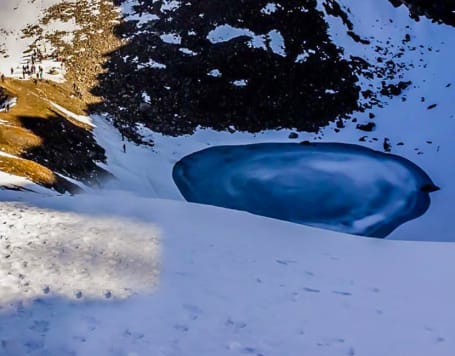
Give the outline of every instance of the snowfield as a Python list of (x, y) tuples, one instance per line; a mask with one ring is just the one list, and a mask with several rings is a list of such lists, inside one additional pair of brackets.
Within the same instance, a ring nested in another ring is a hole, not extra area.
[[(450, 306), (455, 297), (455, 290), (451, 286), (455, 276), (452, 267), (455, 251), (451, 243), (405, 242), (359, 238), (260, 217), (240, 212), (174, 201), (143, 198), (122, 192), (72, 197), (44, 198), (16, 192), (3, 192), (3, 200), (28, 200), (19, 206), (10, 203), (2, 205), (2, 217), (7, 213), (11, 224), (25, 224), (45, 209), (47, 216), (55, 216), (46, 223), (53, 233), (71, 246), (78, 244), (90, 252), (90, 242), (101, 248), (103, 240), (107, 242), (119, 225), (104, 226), (110, 233), (93, 240), (73, 239), (73, 231), (58, 223), (62, 216), (71, 216), (71, 224), (84, 220), (88, 224), (105, 215), (118, 222), (137, 220), (146, 228), (161, 231), (161, 257), (160, 282), (154, 294), (144, 292), (123, 301), (114, 292), (107, 298), (103, 287), (113, 283), (118, 287), (148, 280), (150, 270), (130, 268), (125, 263), (113, 269), (118, 275), (108, 275), (104, 281), (98, 279), (103, 274), (94, 267), (109, 262), (84, 258), (86, 268), (95, 272), (95, 280), (91, 283), (82, 270), (68, 271), (62, 261), (60, 280), (48, 278), (48, 260), (43, 259), (40, 274), (49, 288), (48, 294), (39, 290), (20, 288), (16, 300), (1, 311), (2, 355), (245, 355), (378, 355), (451, 355), (455, 345), (453, 334), (455, 312)], [(34, 256), (17, 247), (11, 254), (19, 261), (29, 260)], [(45, 239), (47, 235), (39, 235), (46, 225), (37, 223), (26, 228), (33, 235)], [(118, 233), (124, 235), (124, 243), (130, 243), (129, 225), (124, 225)], [(136, 236), (142, 244), (148, 240), (154, 245), (153, 235)], [(137, 251), (138, 244), (126, 250), (146, 256), (145, 251)], [(73, 294), (86, 288), (93, 293), (82, 294), (79, 299)], [(17, 278), (17, 273), (28, 274), (17, 267), (10, 279)], [(43, 253), (54, 260), (59, 251)], [(2, 236), (18, 236), (2, 229)], [(8, 254), (2, 241), (2, 255)], [(70, 293), (59, 293), (61, 286)], [(128, 253), (120, 251), (120, 259)]]

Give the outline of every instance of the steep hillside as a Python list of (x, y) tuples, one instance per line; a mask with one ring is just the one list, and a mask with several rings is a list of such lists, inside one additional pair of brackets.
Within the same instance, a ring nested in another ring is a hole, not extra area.
[[(126, 21), (117, 27), (116, 33), (128, 43), (111, 54), (106, 66), (107, 71), (100, 78), (100, 84), (93, 92), (104, 97), (105, 101), (96, 110), (108, 111), (125, 134), (132, 137), (132, 123), (140, 122), (155, 131), (173, 135), (191, 133), (199, 126), (223, 130), (236, 130), (256, 132), (266, 129), (292, 128), (315, 132), (330, 122), (337, 121), (343, 127), (343, 119), (350, 118), (353, 112), (366, 110), (382, 102), (381, 97), (400, 95), (411, 83), (401, 80), (402, 72), (408, 67), (400, 58), (402, 52), (412, 49), (405, 39), (399, 46), (390, 46), (373, 38), (365, 38), (353, 28), (350, 12), (334, 1), (252, 2), (232, 1), (228, 4), (192, 2), (169, 4), (165, 1), (149, 2), (133, 2), (118, 0), (126, 14)], [(348, 34), (355, 42), (377, 53), (378, 61), (370, 61), (360, 56), (345, 56), (343, 48), (337, 45), (329, 35), (327, 15), (341, 18)], [(361, 85), (364, 78), (369, 84)]]
[[(13, 8), (13, 2), (8, 1), (1, 6), (8, 16), (22, 18), (19, 22), (2, 22), (3, 33), (0, 37), (3, 48), (0, 69), (6, 78), (0, 84), (5, 92), (3, 107), (5, 112), (1, 115), (0, 144), (4, 154), (0, 159), (4, 171), (29, 178), (34, 181), (62, 192), (75, 192), (81, 190), (63, 177), (72, 178), (89, 185), (99, 185), (110, 175), (96, 164), (105, 160), (104, 151), (95, 141), (91, 131), (92, 127), (68, 114), (65, 108), (82, 116), (88, 105), (101, 100), (90, 94), (90, 89), (94, 86), (104, 60), (103, 54), (118, 45), (118, 41), (111, 31), (119, 14), (111, 3), (107, 2), (80, 1), (76, 3), (69, 1), (26, 1)], [(19, 36), (21, 40), (14, 44), (13, 40)], [(100, 15), (106, 21), (97, 21)]]

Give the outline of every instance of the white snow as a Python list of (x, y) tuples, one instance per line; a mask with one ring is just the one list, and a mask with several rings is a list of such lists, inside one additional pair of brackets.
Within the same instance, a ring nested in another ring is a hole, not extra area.
[(173, 33), (166, 33), (168, 34), (164, 34), (160, 35), (161, 40), (166, 43), (171, 44), (181, 44), (182, 39), (180, 35)]
[(227, 24), (219, 25), (208, 33), (207, 38), (210, 42), (215, 44), (229, 41), (238, 37), (245, 36), (250, 38), (249, 45), (252, 47), (266, 50), (270, 49), (274, 53), (284, 57), (286, 56), (284, 39), (281, 33), (277, 30), (272, 30), (266, 34), (262, 35), (258, 35), (246, 28), (237, 28)]
[[(14, 71), (13, 76), (17, 78), (22, 78), (22, 66), (30, 62), (29, 54), (23, 53), (28, 50), (29, 46), (34, 43), (37, 38), (36, 36), (24, 37), (22, 31), (26, 29), (28, 25), (36, 25), (49, 7), (63, 1), (61, 0), (40, 0), (32, 1), (2, 0), (0, 3), (0, 12), (2, 16), (2, 20), (0, 24), (0, 52), (2, 49), (6, 52), (0, 55), (0, 72), (10, 77), (12, 67)], [(62, 64), (52, 59), (39, 63), (44, 69), (44, 73), (43, 78), (59, 82), (64, 80), (64, 71), (61, 67)], [(78, 28), (73, 18), (69, 22), (57, 21), (52, 21), (46, 25), (42, 25), (43, 32), (48, 34), (57, 31), (66, 31), (70, 33)], [(37, 45), (45, 56), (51, 53), (53, 49), (48, 43), (38, 42)]]
[(152, 21), (158, 19), (157, 15), (146, 13), (139, 13), (135, 12), (134, 7), (138, 5), (140, 1), (136, 0), (131, 0), (129, 1), (123, 2), (120, 6), (119, 11), (123, 13), (126, 21), (138, 21), (138, 25), (142, 25), (146, 24), (150, 21)]
[(240, 80), (236, 80), (231, 83), (235, 86), (242, 87), (249, 85), (248, 84), (248, 80), (242, 79)]
[(146, 63), (141, 63), (137, 65), (137, 68), (140, 69), (148, 68), (165, 69), (166, 67), (166, 65), (158, 62), (152, 59), (148, 59), (150, 60)]
[(222, 75), (221, 71), (218, 69), (214, 69), (212, 70), (207, 73), (209, 76), (216, 77), (221, 77)]
[(270, 15), (274, 13), (278, 10), (278, 5), (276, 3), (270, 2), (272, 3), (268, 3), (262, 10), (261, 8), (261, 13), (265, 14)]
[(10, 108), (10, 109), (15, 106), (16, 106), (17, 102), (17, 98), (15, 97), (11, 97), (4, 101), (0, 107), (0, 112), (2, 112), (6, 111), (8, 104)]
[(47, 294), (51, 291), (53, 296), (71, 299), (82, 297), (99, 299), (105, 297), (106, 293), (116, 298), (122, 298), (141, 291), (149, 291), (157, 283), (158, 275), (159, 251), (156, 229), (150, 224), (146, 225), (126, 219), (116, 219), (112, 217), (98, 217), (35, 208), (20, 204), (3, 203), (0, 207), (2, 223), (0, 230), (0, 250), (3, 255), (0, 264), (0, 279), (2, 284), (1, 305), (7, 305), (18, 300), (26, 301)]
[[(101, 195), (51, 198), (34, 198), (17, 193), (2, 194), (5, 200), (27, 199), (28, 203), (2, 203), (2, 218), (8, 225), (0, 225), (0, 235), (12, 242), (0, 241), (3, 257), (13, 247), (12, 255), (4, 261), (2, 270), (14, 268), (1, 297), (17, 296), (1, 314), (2, 336), (4, 354), (40, 354), (121, 355), (183, 355), (300, 354), (301, 349), (312, 355), (451, 355), (455, 344), (453, 333), (455, 314), (450, 306), (455, 296), (451, 281), (455, 276), (450, 266), (455, 258), (454, 245), (447, 243), (401, 242), (358, 238), (268, 219), (239, 212), (179, 202), (142, 198), (126, 193), (107, 192)], [(143, 290), (156, 280), (156, 260), (140, 264), (142, 268), (119, 263), (112, 267), (109, 261), (119, 261), (132, 256), (137, 264), (147, 256), (144, 246), (157, 247), (154, 232), (161, 231), (161, 266), (159, 283), (153, 296)], [(120, 302), (116, 295), (123, 286), (134, 287), (130, 292), (138, 296)], [(142, 233), (137, 230), (138, 223), (127, 223), (131, 219), (141, 221)], [(26, 260), (38, 271), (20, 266)], [(43, 248), (38, 243), (47, 240), (50, 248)], [(110, 299), (106, 298), (108, 289), (113, 291)], [(24, 239), (33, 243), (27, 249)], [(96, 254), (104, 249), (108, 256)], [(72, 250), (78, 245), (82, 252)], [(61, 252), (66, 245), (69, 251)]]
[(51, 105), (63, 114), (70, 118), (90, 126), (95, 128), (95, 126), (91, 117), (84, 115), (79, 115), (72, 112), (57, 104), (53, 102), (50, 102)]

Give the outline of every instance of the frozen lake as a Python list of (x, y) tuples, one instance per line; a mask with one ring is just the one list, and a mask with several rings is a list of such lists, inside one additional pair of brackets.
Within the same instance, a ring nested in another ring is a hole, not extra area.
[(259, 215), (364, 236), (385, 237), (398, 226), (425, 213), (430, 205), (429, 193), (437, 188), (425, 172), (409, 160), (356, 145), (333, 143), (296, 144), (292, 143), (266, 143), (237, 146), (217, 146), (194, 153), (177, 162), (173, 170), (173, 178), (183, 196), (187, 201), (246, 211)]

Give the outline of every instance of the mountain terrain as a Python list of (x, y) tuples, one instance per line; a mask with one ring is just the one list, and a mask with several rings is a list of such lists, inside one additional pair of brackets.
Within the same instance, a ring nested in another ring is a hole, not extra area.
[[(452, 207), (455, 196), (455, 126), (453, 49), (455, 45), (455, 4), (449, 0), (293, 0), (281, 1), (61, 0), (2, 0), (0, 8), (0, 206), (0, 355), (399, 355), (452, 355), (455, 347), (453, 300), (455, 241)], [(263, 154), (260, 149), (289, 146), (293, 155)], [(394, 213), (400, 217), (391, 229), (382, 227)], [(208, 157), (209, 164), (197, 166), (193, 157)], [(372, 153), (352, 157), (343, 150)], [(203, 154), (219, 151), (219, 162)], [(190, 200), (194, 186), (203, 198)], [(323, 147), (341, 147), (335, 156)], [(192, 162), (201, 171), (188, 173)]]

